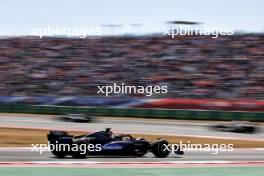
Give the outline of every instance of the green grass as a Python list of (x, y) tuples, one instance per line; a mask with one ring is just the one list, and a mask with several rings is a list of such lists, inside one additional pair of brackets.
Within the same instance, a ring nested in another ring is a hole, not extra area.
[(0, 175), (3, 176), (135, 176), (194, 176), (263, 176), (264, 172), (264, 167), (217, 167), (185, 168), (66, 168), (44, 167), (12, 167), (8, 168), (0, 167)]

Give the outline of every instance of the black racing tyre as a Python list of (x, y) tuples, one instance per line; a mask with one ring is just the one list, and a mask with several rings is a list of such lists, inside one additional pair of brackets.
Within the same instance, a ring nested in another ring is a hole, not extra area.
[(159, 140), (153, 143), (152, 148), (152, 153), (158, 158), (164, 158), (168, 156), (170, 152), (170, 150), (167, 150), (165, 146), (168, 146), (169, 145), (168, 141), (164, 140), (160, 139), (162, 140)]
[[(87, 156), (87, 152), (88, 154), (87, 148), (88, 144), (86, 142), (82, 141), (78, 141), (72, 144), (76, 146), (78, 146), (78, 150), (76, 151), (72, 151), (73, 154), (72, 155), (73, 158), (80, 159), (85, 159)], [(86, 151), (81, 150), (81, 146), (83, 146), (86, 145), (85, 147)]]

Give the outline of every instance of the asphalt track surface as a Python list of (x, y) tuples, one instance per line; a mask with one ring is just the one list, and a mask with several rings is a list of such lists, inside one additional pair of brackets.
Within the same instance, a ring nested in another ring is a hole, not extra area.
[[(264, 140), (263, 126), (260, 133), (254, 134), (245, 134), (222, 132), (213, 131), (208, 129), (209, 123), (163, 120), (152, 120), (136, 119), (114, 118), (98, 118), (94, 123), (74, 123), (61, 121), (57, 116), (29, 115), (24, 114), (20, 115), (10, 114), (0, 114), (0, 127), (17, 127), (55, 129), (75, 130), (94, 131), (101, 130), (107, 127), (111, 127), (115, 133), (146, 133), (153, 134), (176, 135), (202, 136), (226, 138), (253, 139)], [(172, 155), (166, 158), (156, 158), (150, 153), (141, 158), (129, 157), (108, 157), (104, 156), (98, 157), (89, 157), (81, 161), (94, 161), (125, 162), (132, 162), (136, 161), (143, 162), (180, 161), (213, 161), (217, 160), (222, 161), (264, 161), (264, 149), (242, 149), (229, 152), (221, 152), (217, 154), (212, 154), (212, 152), (204, 152), (198, 151), (186, 152), (185, 155), (180, 156)], [(40, 155), (37, 151), (33, 152), (29, 149), (21, 148), (0, 148), (0, 161), (79, 161), (70, 157), (63, 159), (55, 158), (50, 152), (46, 152)]]
[(245, 139), (250, 140), (264, 140), (264, 128), (262, 124), (259, 132), (255, 134), (246, 134), (238, 133), (222, 132), (211, 130), (208, 127), (213, 124), (197, 122), (180, 121), (174, 120), (152, 120), (136, 119), (128, 118), (130, 119), (120, 118), (99, 118), (92, 123), (80, 123), (64, 122), (57, 116), (30, 115), (23, 114), (18, 116), (14, 114), (0, 114), (0, 127), (10, 127), (35, 128), (72, 130), (91, 131), (95, 131), (102, 130), (108, 127), (112, 128), (115, 133), (141, 133), (152, 134), (175, 135), (197, 136), (208, 137), (233, 138)]
[(89, 156), (85, 159), (74, 159), (70, 156), (63, 159), (56, 158), (48, 151), (41, 154), (37, 151), (33, 151), (29, 148), (15, 148), (11, 149), (5, 148), (0, 149), (0, 162), (7, 161), (19, 161), (23, 162), (34, 161), (66, 161), (70, 162), (75, 161), (103, 162), (135, 162), (133, 161), (142, 162), (155, 162), (178, 161), (264, 161), (264, 149), (256, 149), (252, 150), (245, 149), (235, 150), (231, 152), (220, 152), (217, 154), (212, 154), (212, 152), (204, 151), (197, 151), (187, 152), (183, 155), (170, 155), (166, 158), (156, 158), (152, 153), (148, 153), (143, 157), (127, 157), (105, 156)]

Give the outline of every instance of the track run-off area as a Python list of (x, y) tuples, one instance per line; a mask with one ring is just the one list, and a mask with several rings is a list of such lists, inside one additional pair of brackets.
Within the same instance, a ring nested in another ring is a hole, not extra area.
[[(42, 154), (31, 150), (29, 146), (20, 147), (12, 146), (0, 147), (0, 175), (11, 176), (70, 176), (75, 175), (82, 176), (86, 175), (111, 176), (119, 176), (130, 175), (145, 176), (152, 175), (173, 176), (177, 175), (186, 176), (203, 176), (207, 175), (214, 176), (263, 176), (264, 170), (264, 147), (236, 149), (230, 152), (220, 152), (214, 155), (210, 152), (198, 151), (186, 152), (183, 156), (171, 155), (166, 158), (155, 158), (153, 154), (149, 153), (143, 157), (123, 157), (99, 156), (95, 157), (89, 156), (85, 159), (74, 159), (70, 157), (63, 159), (55, 158), (49, 151)], [(232, 133), (213, 131), (208, 128), (211, 124), (217, 124), (218, 122), (184, 121), (172, 120), (157, 120), (126, 118), (99, 117), (93, 123), (74, 123), (61, 121), (58, 116), (35, 115), (29, 114), (0, 114), (0, 129), (8, 128), (33, 129), (58, 130), (91, 132), (101, 130), (110, 126), (115, 133), (150, 134), (193, 137), (213, 138), (220, 139), (238, 140), (255, 141), (264, 141), (263, 125), (259, 124), (260, 128), (260, 132), (255, 134), (248, 134)]]

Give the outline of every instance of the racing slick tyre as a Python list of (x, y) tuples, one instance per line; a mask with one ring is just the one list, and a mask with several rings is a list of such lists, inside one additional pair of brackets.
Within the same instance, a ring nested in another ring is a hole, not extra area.
[[(76, 144), (77, 147), (78, 145), (78, 149), (73, 151), (71, 152), (73, 152), (72, 157), (76, 159), (85, 159), (87, 156), (87, 152), (88, 154), (87, 150), (87, 146), (88, 144), (86, 142), (82, 141), (78, 141), (72, 144)], [(84, 151), (80, 148), (83, 146), (85, 146), (85, 151)]]
[[(56, 145), (56, 143), (59, 139), (60, 137), (67, 136), (68, 134), (67, 132), (61, 131), (51, 131), (48, 135), (48, 140), (51, 144)], [(63, 151), (59, 151), (54, 149), (54, 150), (51, 151), (53, 155), (57, 157), (58, 158), (64, 158), (66, 155), (67, 154)]]
[(159, 140), (153, 143), (152, 148), (152, 153), (158, 158), (164, 158), (168, 156), (170, 152), (170, 150), (167, 150), (165, 146), (168, 146), (169, 145), (168, 141), (164, 140), (160, 139), (162, 140)]

